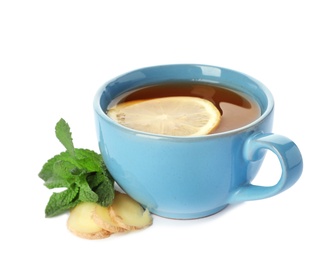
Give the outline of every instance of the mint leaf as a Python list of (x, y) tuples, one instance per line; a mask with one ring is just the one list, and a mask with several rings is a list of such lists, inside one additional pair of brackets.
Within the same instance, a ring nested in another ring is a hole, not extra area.
[(67, 189), (59, 193), (54, 192), (50, 198), (45, 211), (47, 217), (58, 215), (75, 206), (82, 201), (89, 202), (95, 202), (103, 206), (108, 206), (112, 203), (114, 196), (114, 180), (105, 165), (101, 155), (91, 150), (74, 148), (69, 125), (62, 119), (56, 125), (55, 129), (57, 138), (65, 146), (67, 150), (55, 156), (47, 161), (43, 166), (38, 176), (44, 181), (44, 185), (49, 189), (60, 188), (65, 188)]
[[(47, 181), (49, 177), (53, 177), (54, 172), (53, 171), (54, 164), (60, 161), (65, 161), (71, 163), (75, 168), (79, 169), (83, 169), (89, 172), (103, 172), (103, 160), (101, 156), (95, 152), (90, 150), (84, 149), (75, 149), (75, 156), (71, 156), (71, 154), (66, 151), (59, 154), (50, 159), (44, 164), (42, 169), (40, 173), (39, 172), (39, 177), (45, 181)], [(106, 168), (104, 165), (104, 171)]]
[(43, 166), (42, 169), (38, 175), (42, 180), (46, 181), (52, 177), (53, 175), (53, 167), (54, 163), (61, 159), (57, 158), (61, 156), (59, 155), (57, 155), (47, 161)]
[(46, 180), (44, 184), (47, 188), (51, 189), (55, 188), (68, 187), (74, 183), (75, 183), (78, 177), (72, 173), (76, 170), (76, 167), (68, 161), (58, 160), (53, 164), (51, 177)]
[(57, 123), (55, 129), (56, 136), (66, 149), (71, 156), (75, 156), (75, 154), (73, 142), (72, 135), (70, 131), (70, 127), (69, 126), (64, 119), (60, 119)]
[(77, 163), (79, 168), (87, 169), (88, 172), (100, 172), (103, 170), (102, 167), (102, 163), (103, 161), (102, 156), (91, 150), (85, 149), (75, 149), (76, 159), (76, 165)]
[(103, 206), (110, 206), (114, 198), (114, 182), (113, 182), (110, 177), (109, 179), (105, 173), (95, 173), (97, 174), (92, 174), (88, 176), (88, 182), (92, 190), (97, 194), (98, 198), (98, 204), (102, 205)]
[(63, 191), (59, 193), (53, 193), (51, 197), (50, 198), (45, 210), (46, 217), (53, 217), (63, 213), (69, 209), (77, 205), (79, 202), (77, 199), (78, 191), (79, 193), (79, 189), (75, 184), (75, 186)]
[[(46, 182), (48, 179), (53, 178), (53, 177), (58, 174), (55, 171), (55, 164), (61, 161), (63, 161), (67, 163), (70, 163), (71, 171), (73, 167), (74, 168), (78, 168), (78, 164), (75, 158), (71, 156), (68, 152), (64, 152), (62, 153), (61, 153), (48, 160), (43, 166), (38, 176)], [(67, 164), (66, 167), (68, 167)]]
[(80, 187), (79, 198), (80, 201), (89, 202), (97, 202), (98, 200), (98, 196), (90, 187), (86, 179), (87, 176), (85, 175), (81, 175), (76, 184)]

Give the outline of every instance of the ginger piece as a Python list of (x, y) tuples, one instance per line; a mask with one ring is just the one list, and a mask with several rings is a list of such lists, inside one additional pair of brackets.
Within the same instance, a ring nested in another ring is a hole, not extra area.
[(95, 209), (92, 216), (93, 219), (96, 224), (105, 230), (109, 231), (111, 233), (115, 233), (122, 232), (126, 231), (126, 229), (118, 225), (120, 224), (113, 219), (112, 219), (110, 211), (112, 211), (112, 207), (105, 207), (98, 205), (96, 205)]
[(67, 223), (67, 227), (71, 232), (80, 237), (90, 239), (97, 239), (109, 237), (111, 234), (141, 229), (151, 225), (153, 221), (152, 217), (149, 211), (144, 209), (139, 203), (126, 194), (116, 191), (112, 205), (108, 207), (104, 207), (96, 203), (90, 202), (85, 202), (79, 203), (76, 207), (71, 210)]
[(74, 208), (70, 212), (70, 214), (67, 222), (67, 226), (70, 231), (74, 234), (82, 238), (91, 239), (99, 239), (109, 237), (112, 233), (104, 229), (95, 223), (92, 216), (93, 216), (97, 203), (87, 202), (80, 203)]
[(112, 220), (116, 223), (121, 227), (128, 231), (136, 230), (144, 228), (151, 225), (153, 221), (152, 217), (148, 209), (144, 210), (144, 209), (138, 202), (133, 199), (127, 194), (116, 191), (115, 196), (113, 203), (110, 207), (112, 210), (109, 211)]

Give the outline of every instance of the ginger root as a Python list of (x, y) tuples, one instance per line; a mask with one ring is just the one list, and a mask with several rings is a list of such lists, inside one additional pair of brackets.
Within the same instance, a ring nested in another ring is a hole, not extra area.
[(101, 206), (95, 203), (83, 202), (79, 204), (71, 210), (67, 223), (68, 229), (77, 236), (88, 239), (99, 239), (108, 237), (112, 234), (117, 233), (142, 229), (151, 225), (153, 221), (152, 217), (148, 209), (145, 210), (139, 203), (126, 194), (116, 191), (115, 193), (115, 197), (112, 204), (108, 207)]
[(103, 229), (94, 222), (93, 217), (94, 211), (97, 205), (96, 203), (88, 202), (84, 202), (79, 204), (70, 211), (70, 214), (67, 222), (67, 226), (70, 231), (76, 235), (83, 238), (92, 239), (97, 239), (109, 237), (111, 233), (107, 230)]
[(151, 225), (152, 223), (152, 217), (148, 209), (144, 210), (140, 204), (133, 199), (128, 195), (120, 192), (116, 192), (114, 201), (111, 206), (110, 215), (113, 220), (118, 224), (118, 226), (122, 227), (128, 231), (133, 230), (141, 229)]

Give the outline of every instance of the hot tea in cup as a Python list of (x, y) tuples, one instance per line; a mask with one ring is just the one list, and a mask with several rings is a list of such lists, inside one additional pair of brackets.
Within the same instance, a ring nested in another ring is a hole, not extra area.
[[(302, 157), (299, 149), (290, 138), (272, 133), (274, 102), (270, 91), (260, 82), (240, 72), (214, 66), (190, 64), (157, 66), (139, 69), (117, 77), (109, 81), (99, 89), (94, 99), (95, 120), (100, 152), (108, 169), (119, 186), (132, 197), (153, 213), (165, 217), (183, 219), (203, 217), (219, 212), (230, 204), (251, 200), (265, 199), (276, 195), (291, 187), (300, 178), (303, 166)], [(275, 153), (281, 165), (282, 173), (278, 183), (267, 187), (251, 184), (257, 174), (267, 151)], [(159, 126), (159, 132), (146, 131), (153, 125), (157, 126), (162, 121), (167, 122), (174, 121), (168, 128), (182, 129), (183, 135), (166, 134)], [(187, 120), (192, 126), (196, 122), (195, 130), (184, 130)], [(167, 106), (160, 113), (157, 105), (163, 103)], [(168, 106), (176, 98), (175, 111)], [(196, 120), (196, 112), (200, 111), (200, 120)], [(184, 117), (175, 117), (181, 110)], [(117, 110), (110, 116), (110, 109)]]
[[(210, 101), (216, 108), (220, 118), (216, 124), (207, 134), (212, 134), (227, 131), (245, 126), (258, 118), (261, 114), (261, 110), (259, 104), (247, 94), (232, 90), (220, 85), (214, 85), (206, 83), (186, 82), (173, 82), (147, 86), (136, 90), (130, 91), (116, 98), (108, 105), (107, 114), (120, 123), (125, 126), (144, 131), (152, 129), (151, 133), (165, 134), (166, 129), (157, 129), (154, 124), (162, 124), (162, 121), (166, 120), (169, 113), (175, 116), (176, 123), (170, 127), (184, 127), (185, 124), (190, 124), (189, 119), (186, 113), (196, 113), (196, 119), (200, 120), (198, 109), (195, 110), (197, 99), (193, 99), (193, 104), (190, 103), (189, 108), (185, 106), (183, 97), (194, 97), (204, 99)], [(165, 98), (168, 97), (181, 97), (174, 99), (164, 99), (171, 100), (171, 103), (167, 101), (164, 104), (160, 103), (149, 103), (140, 107), (139, 103), (149, 100)], [(185, 131), (180, 131), (179, 135), (190, 135)], [(165, 127), (171, 126), (168, 121)], [(188, 119), (188, 121), (183, 122), (183, 118)]]

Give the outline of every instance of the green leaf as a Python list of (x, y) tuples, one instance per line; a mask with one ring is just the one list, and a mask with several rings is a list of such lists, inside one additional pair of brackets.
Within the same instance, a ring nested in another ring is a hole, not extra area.
[(97, 202), (98, 200), (98, 196), (90, 187), (86, 179), (86, 175), (81, 175), (76, 183), (80, 187), (79, 196), (79, 200), (85, 202)]
[(68, 124), (64, 119), (60, 119), (57, 123), (55, 129), (56, 136), (63, 145), (72, 156), (75, 156), (75, 154), (73, 142), (72, 135), (70, 131), (70, 128)]
[(112, 204), (114, 197), (115, 193), (114, 192), (114, 182), (103, 173), (94, 173), (90, 175), (89, 175), (87, 179), (90, 187), (96, 193), (98, 197), (98, 199), (97, 203), (103, 206), (108, 206)]
[(95, 152), (91, 150), (85, 149), (75, 149), (76, 159), (77, 163), (79, 168), (82, 168), (88, 171), (89, 172), (98, 172), (102, 171), (102, 160), (103, 162), (101, 155), (100, 155)]
[(44, 184), (44, 185), (50, 189), (64, 187), (70, 187), (71, 184), (75, 183), (78, 177), (72, 172), (76, 171), (76, 166), (69, 162), (68, 161), (58, 160), (53, 165), (52, 173), (51, 177), (46, 180)]
[(73, 145), (70, 129), (68, 124), (62, 119), (56, 125), (56, 135), (60, 142), (65, 146), (67, 150), (61, 153), (56, 155), (45, 163), (38, 175), (44, 181), (44, 185), (49, 189), (58, 188), (68, 188), (61, 192), (52, 194), (46, 207), (46, 216), (50, 217), (58, 215), (68, 210), (83, 201), (88, 202), (95, 202), (103, 206), (108, 206), (112, 203), (114, 196), (114, 181), (105, 164), (101, 155), (91, 150), (85, 149), (75, 149)]
[(77, 159), (76, 158), (71, 156), (67, 151), (61, 153), (56, 155), (52, 158), (47, 161), (43, 166), (39, 174), (39, 177), (45, 181), (49, 178), (54, 174), (53, 172), (54, 164), (58, 162), (59, 161), (65, 161), (71, 163), (76, 168), (80, 168), (80, 166)]
[(45, 181), (46, 181), (54, 175), (53, 168), (54, 170), (54, 164), (58, 162), (59, 161), (64, 161), (69, 162), (77, 168), (79, 168), (79, 165), (75, 157), (73, 157), (66, 151), (54, 156), (54, 157), (48, 160), (43, 166), (38, 176)]
[(53, 166), (54, 164), (57, 160), (58, 155), (48, 160), (43, 166), (39, 174), (38, 175), (42, 180), (46, 181), (52, 177), (53, 173)]
[(102, 183), (94, 189), (94, 192), (98, 195), (98, 199), (97, 203), (101, 205), (106, 207), (112, 204), (114, 197), (115, 193), (114, 191), (114, 187), (111, 182), (108, 181), (108, 179), (104, 179)]
[(53, 193), (50, 198), (45, 210), (46, 217), (51, 217), (56, 216), (63, 213), (69, 209), (77, 205), (80, 202), (77, 200), (77, 196), (79, 192), (79, 188), (75, 185), (70, 188), (59, 193)]

